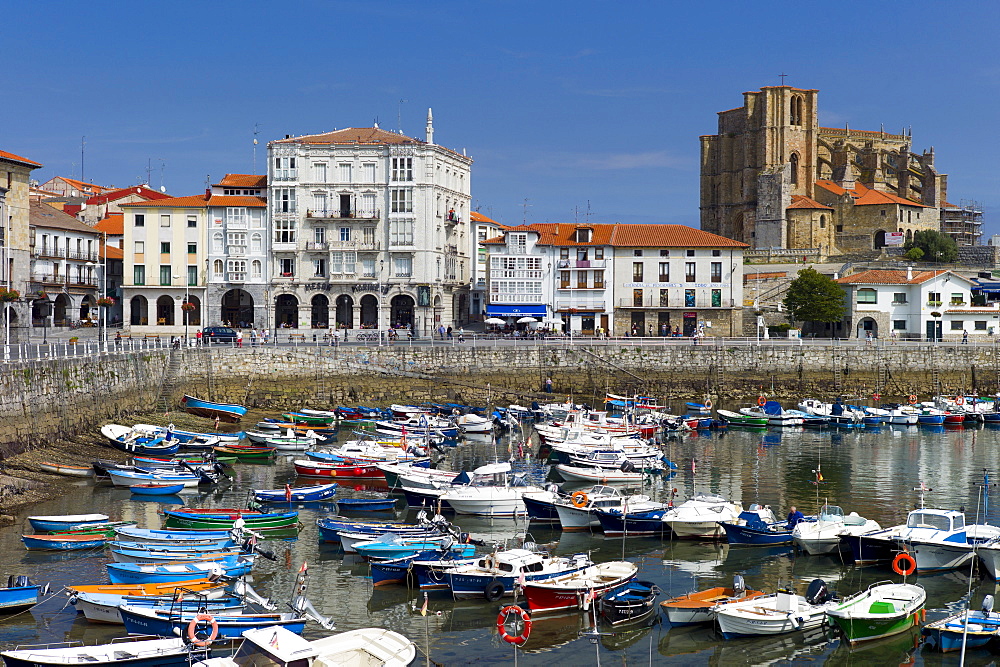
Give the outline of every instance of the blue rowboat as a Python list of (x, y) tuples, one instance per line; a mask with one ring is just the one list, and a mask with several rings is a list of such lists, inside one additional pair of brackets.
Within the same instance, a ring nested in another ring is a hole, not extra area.
[(27, 550), (52, 550), (63, 551), (102, 548), (108, 539), (102, 534), (58, 535), (38, 535), (22, 535), (22, 540)]
[(743, 523), (731, 522), (719, 522), (726, 534), (727, 539), (730, 544), (756, 545), (777, 545), (792, 544), (792, 530), (788, 529), (786, 522), (763, 522), (756, 512), (744, 511), (737, 519)]
[(184, 487), (190, 488), (197, 487), (202, 478), (197, 474), (185, 472), (146, 472), (139, 470), (114, 470), (108, 469), (108, 475), (115, 487), (131, 487), (137, 484), (180, 484)]
[(943, 652), (960, 650), (964, 644), (966, 648), (978, 648), (986, 645), (1000, 637), (1000, 617), (991, 616), (981, 611), (969, 611), (967, 622), (965, 618), (966, 610), (925, 625), (921, 630), (925, 643), (932, 649)]
[(214, 543), (202, 545), (176, 544), (166, 544), (126, 541), (109, 541), (106, 545), (113, 550), (117, 549), (150, 552), (171, 552), (184, 554), (201, 553), (215, 553), (227, 550), (237, 549), (240, 547), (229, 540), (221, 540)]
[[(394, 559), (401, 558), (434, 548), (444, 548), (450, 542), (455, 542), (451, 536), (443, 536), (435, 538), (418, 538), (414, 539), (403, 536), (392, 536), (388, 538), (375, 541), (358, 543), (354, 544), (354, 550), (362, 556), (369, 559)], [(475, 552), (475, 545), (469, 544), (453, 544), (447, 549), (455, 552), (457, 557), (466, 558), (473, 556)]]
[(209, 653), (207, 649), (192, 649), (184, 639), (180, 636), (151, 640), (147, 637), (117, 639), (111, 643), (83, 647), (78, 642), (48, 646), (31, 646), (0, 653), (6, 667), (64, 667), (70, 664), (84, 664), (95, 667), (186, 667), (196, 661), (207, 659)]
[(80, 515), (28, 516), (29, 523), (36, 532), (55, 532), (67, 531), (100, 525), (109, 522), (109, 516), (102, 514), (84, 514)]
[(264, 490), (254, 491), (254, 499), (259, 502), (308, 502), (325, 500), (334, 496), (339, 485), (335, 483), (302, 487), (291, 487), (287, 489)]
[(240, 420), (247, 411), (246, 407), (241, 405), (220, 403), (204, 400), (188, 395), (184, 395), (181, 401), (187, 412), (212, 419), (217, 418), (222, 421), (233, 423), (239, 422)]
[(22, 611), (37, 604), (42, 593), (42, 586), (32, 584), (27, 576), (11, 575), (6, 587), (0, 587), (0, 613), (12, 613)]
[(222, 570), (223, 575), (232, 578), (238, 577), (248, 573), (252, 566), (250, 561), (238, 557), (230, 560), (187, 563), (161, 564), (107, 563), (106, 567), (111, 583), (122, 584), (166, 583), (188, 581), (195, 579), (203, 579)]
[(116, 562), (123, 563), (138, 563), (145, 564), (203, 562), (226, 562), (241, 556), (253, 562), (257, 554), (244, 554), (238, 547), (228, 549), (223, 549), (212, 552), (195, 552), (189, 553), (174, 551), (157, 551), (141, 549), (137, 550), (116, 548), (111, 550), (112, 559)]
[(178, 484), (170, 484), (147, 483), (143, 484), (139, 484), (129, 487), (133, 494), (142, 495), (151, 495), (155, 496), (162, 495), (171, 495), (179, 493), (184, 487), (184, 483)]
[(211, 614), (241, 612), (245, 606), (243, 599), (236, 596), (227, 595), (214, 598), (210, 600), (191, 598), (178, 601), (173, 595), (161, 596), (130, 596), (115, 594), (80, 592), (70, 597), (70, 603), (91, 622), (122, 624), (122, 619), (118, 608), (125, 603), (134, 606), (154, 608), (169, 608), (172, 603), (175, 609), (186, 611), (198, 611), (202, 609)]
[(340, 542), (340, 532), (368, 533), (380, 535), (387, 533), (408, 533), (424, 531), (424, 527), (395, 522), (379, 522), (351, 521), (343, 519), (325, 518), (316, 520), (321, 542), (336, 543)]
[(229, 545), (236, 544), (231, 539), (231, 535), (228, 530), (204, 531), (160, 530), (139, 528), (133, 525), (115, 527), (115, 533), (120, 539), (140, 542), (155, 543), (178, 544), (182, 543), (190, 545), (198, 544), (203, 545), (222, 543)]
[[(119, 609), (126, 631), (131, 634), (139, 634), (169, 636), (185, 633), (188, 625), (197, 616), (197, 611), (181, 611), (130, 605), (122, 605)], [(305, 618), (297, 613), (285, 613), (229, 613), (211, 614), (218, 626), (218, 640), (233, 640), (240, 639), (243, 632), (251, 629), (281, 626), (299, 635), (304, 630)]]
[(386, 499), (340, 499), (336, 501), (339, 511), (386, 511), (395, 509), (396, 500), (391, 497)]
[[(408, 576), (412, 582), (418, 582), (420, 573), (426, 573), (429, 565), (442, 566), (446, 564), (467, 564), (474, 561), (459, 558), (454, 551), (438, 549), (427, 549), (402, 558), (371, 562), (371, 576), (375, 587), (407, 582)], [(428, 577), (427, 583), (442, 583), (440, 582), (430, 582)], [(430, 588), (435, 586), (425, 586)]]

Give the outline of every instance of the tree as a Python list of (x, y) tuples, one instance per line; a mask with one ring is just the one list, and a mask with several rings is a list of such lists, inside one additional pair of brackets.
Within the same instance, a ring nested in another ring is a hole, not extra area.
[(829, 323), (842, 321), (846, 311), (845, 292), (833, 279), (818, 272), (811, 267), (799, 272), (798, 276), (790, 285), (783, 302), (792, 320)]
[(929, 262), (954, 262), (958, 254), (957, 244), (953, 238), (941, 232), (933, 230), (922, 230), (916, 232), (911, 240), (904, 245), (908, 258), (912, 249), (918, 249), (924, 253), (915, 258)]

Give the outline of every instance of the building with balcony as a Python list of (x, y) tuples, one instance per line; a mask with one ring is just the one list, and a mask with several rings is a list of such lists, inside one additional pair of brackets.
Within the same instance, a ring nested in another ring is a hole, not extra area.
[[(30, 268), (29, 295), (41, 296), (35, 308), (38, 321), (48, 317), (48, 326), (66, 326), (76, 323), (97, 323), (99, 318), (99, 278), (102, 265), (101, 252), (101, 234), (70, 215), (41, 202), (30, 202)], [(44, 302), (49, 302), (52, 308), (47, 308)]]
[(29, 309), (30, 253), (30, 210), (29, 205), (30, 175), (33, 170), (40, 168), (42, 164), (0, 149), (0, 249), (0, 285), (18, 291), (22, 299), (5, 305), (0, 336), (6, 336), (8, 321), (11, 333), (9, 342), (18, 342), (22, 337), (26, 338), (30, 319)]
[(213, 185), (208, 203), (207, 256), (206, 325), (230, 324), (236, 326), (264, 328), (270, 326), (268, 290), (270, 259), (270, 239), (267, 222), (267, 184), (265, 175), (228, 174), (218, 183)]
[(844, 290), (848, 308), (842, 328), (850, 336), (865, 338), (869, 332), (875, 338), (890, 339), (894, 331), (898, 339), (923, 339), (928, 340), (961, 339), (966, 331), (970, 337), (986, 339), (1000, 332), (1000, 302), (972, 302), (974, 281), (948, 270), (916, 271), (909, 267), (907, 270), (865, 270), (835, 279)]
[[(203, 326), (207, 251), (206, 245), (210, 191), (205, 194), (122, 204), (124, 215), (124, 248), (122, 297), (124, 326), (129, 330), (147, 333), (176, 334)], [(182, 307), (185, 303), (192, 304), (189, 310)]]
[(481, 321), (485, 318), (486, 290), (488, 271), (488, 259), (487, 248), (483, 243), (487, 240), (496, 237), (504, 227), (490, 218), (476, 211), (470, 211), (470, 237), (473, 246), (470, 253), (474, 260), (470, 262), (470, 300), (469, 321)]
[(471, 158), (434, 143), (433, 119), (429, 110), (424, 141), (378, 128), (355, 128), (273, 141), (268, 145), (269, 221), (271, 232), (271, 301), (275, 326), (286, 327), (344, 328), (410, 326), (420, 335), (427, 335), (439, 326), (467, 321), (469, 310), (470, 235), (469, 218)]

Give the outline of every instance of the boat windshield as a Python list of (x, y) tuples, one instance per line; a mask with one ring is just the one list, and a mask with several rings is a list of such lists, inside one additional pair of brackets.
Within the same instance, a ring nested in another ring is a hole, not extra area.
[[(951, 523), (949, 517), (940, 515), (920, 512), (911, 512), (906, 523), (908, 528), (929, 528), (942, 531), (948, 531), (952, 529)], [(956, 525), (962, 523), (960, 527), (964, 526), (964, 520), (956, 521)]]
[(844, 517), (844, 513), (841, 507), (837, 506), (824, 505), (821, 509), (820, 514), (821, 519), (825, 519), (827, 520)]
[(276, 657), (268, 653), (251, 641), (243, 641), (239, 649), (232, 657), (233, 662), (241, 667), (283, 667), (285, 663), (276, 659)]

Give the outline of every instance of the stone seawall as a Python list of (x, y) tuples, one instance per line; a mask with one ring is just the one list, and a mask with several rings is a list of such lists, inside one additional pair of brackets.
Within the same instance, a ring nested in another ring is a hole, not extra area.
[(124, 421), (130, 413), (147, 412), (161, 404), (176, 406), (183, 393), (275, 411), (309, 405), (317, 407), (358, 404), (385, 405), (394, 402), (450, 401), (475, 405), (521, 403), (544, 398), (540, 391), (550, 376), (557, 400), (571, 394), (576, 401), (599, 405), (606, 393), (641, 393), (673, 400), (712, 396), (727, 403), (744, 403), (762, 393), (780, 399), (842, 395), (864, 400), (876, 392), (886, 397), (962, 392), (996, 393), (1000, 387), (1000, 348), (989, 346), (933, 345), (865, 346), (854, 342), (826, 345), (783, 343), (733, 346), (684, 342), (650, 345), (494, 346), (333, 348), (327, 347), (215, 349), (151, 352), (6, 364), (0, 380), (0, 455), (6, 455), (117, 419)]

